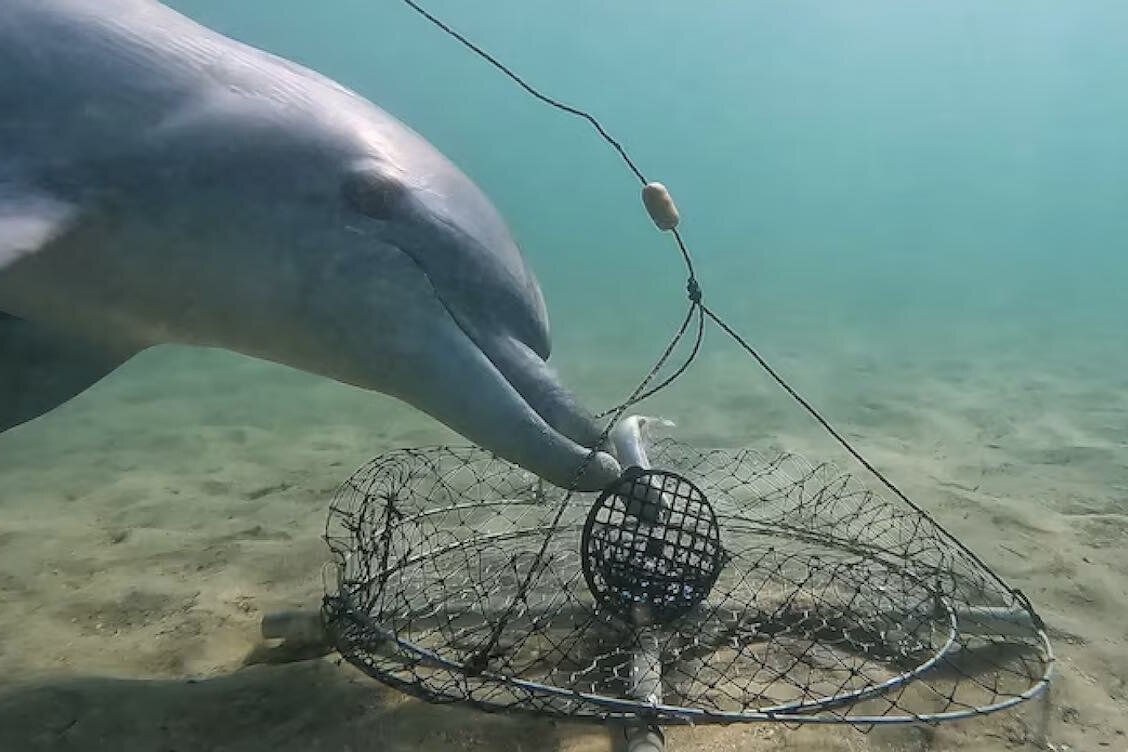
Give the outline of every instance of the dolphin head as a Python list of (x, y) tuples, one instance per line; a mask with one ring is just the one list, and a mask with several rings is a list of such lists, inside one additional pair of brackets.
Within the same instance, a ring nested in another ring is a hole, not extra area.
[[(223, 93), (223, 103), (194, 104), (189, 118), (164, 123), (157, 159), (189, 154), (165, 169), (177, 191), (189, 180), (192, 197), (172, 220), (159, 208), (170, 202), (151, 186), (144, 188), (151, 223), (180, 224), (198, 247), (224, 255), (225, 279), (195, 285), (206, 289), (226, 288), (227, 313), (221, 320), (184, 322), (182, 336), (276, 361), (400, 398), (476, 443), (558, 485), (598, 488), (616, 478), (620, 467), (608, 453), (589, 456), (601, 430), (548, 365), (550, 338), (545, 302), (536, 279), (502, 217), (476, 185), (422, 137), (368, 101), (320, 81), (303, 81), (302, 107), (268, 107)], [(215, 305), (186, 304), (191, 312)]]
[[(413, 283), (381, 292), (372, 321), (380, 322), (375, 336), (363, 336), (342, 349), (354, 348), (360, 364), (394, 357), (412, 365), (375, 386), (420, 408), (476, 442), (563, 486), (575, 480), (576, 470), (599, 438), (600, 429), (547, 364), (550, 353), (549, 319), (540, 286), (503, 219), (478, 187), (423, 139), (373, 108), (366, 123), (380, 123), (379, 131), (360, 129), (360, 155), (342, 160), (339, 193), (347, 229), (360, 239), (361, 247), (352, 251), (367, 254), (366, 242), (398, 256), (381, 269), (400, 269), (391, 279)], [(590, 487), (606, 485), (618, 475), (619, 467), (609, 455), (599, 454), (593, 460), (580, 485)], [(422, 318), (408, 311), (428, 311)]]
[(400, 398), (477, 443), (557, 484), (569, 485), (584, 464), (578, 487), (595, 488), (615, 479), (619, 466), (608, 453), (590, 454), (601, 432), (549, 367), (549, 327), (540, 288), (502, 218), (477, 187), (422, 137), (361, 96), (312, 71), (211, 31), (165, 7), (147, 0), (107, 0), (94, 12), (81, 3), (15, 3), (15, 23), (0, 24), (4, 69), (0, 76), (0, 188), (15, 179), (31, 197), (20, 206), (65, 206), (67, 219), (41, 251), (0, 275), (0, 296), (12, 314), (140, 347), (165, 341), (220, 347), (274, 361)]

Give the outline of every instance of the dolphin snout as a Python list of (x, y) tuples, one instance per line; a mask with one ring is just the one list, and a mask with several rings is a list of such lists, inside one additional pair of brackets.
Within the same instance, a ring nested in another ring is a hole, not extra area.
[(595, 447), (601, 438), (602, 428), (590, 413), (579, 402), (572, 392), (565, 388), (555, 372), (538, 352), (521, 340), (508, 336), (500, 336), (483, 347), (486, 354), (514, 388), (537, 414), (559, 433), (586, 447)]
[[(618, 478), (621, 466), (608, 452), (594, 452), (602, 431), (544, 360), (503, 325), (481, 331), (496, 320), (480, 321), (476, 332), (437, 291), (434, 284), (407, 255), (386, 257), (381, 263), (385, 274), (395, 274), (396, 285), (380, 284), (380, 294), (364, 295), (365, 284), (353, 293), (348, 290), (362, 275), (353, 272), (332, 287), (333, 300), (325, 305), (336, 310), (335, 303), (346, 298), (361, 302), (360, 308), (346, 306), (346, 320), (370, 319), (372, 326), (347, 329), (349, 337), (342, 343), (350, 366), (336, 377), (357, 385), (391, 394), (420, 409), (470, 441), (556, 485), (586, 491), (602, 489)], [(340, 329), (335, 313), (327, 327)], [(376, 306), (371, 317), (362, 313), (366, 306)]]
[[(395, 160), (377, 159), (380, 144), (372, 144), (373, 154), (349, 163), (343, 196), (355, 212), (371, 221), (368, 231), (376, 243), (403, 254), (392, 263), (411, 266), (395, 289), (385, 290), (390, 298), (405, 300), (420, 315), (411, 324), (398, 320), (395, 327), (415, 336), (400, 343), (416, 371), (402, 363), (391, 388), (462, 435), (560, 486), (571, 486), (581, 465), (587, 468), (578, 487), (589, 490), (607, 485), (619, 476), (619, 464), (606, 452), (591, 456), (603, 432), (547, 364), (551, 346), (547, 310), (542, 291), (519, 246), (501, 216), (476, 185), (426, 143), (405, 133)], [(386, 165), (396, 162), (415, 164), (401, 175)], [(421, 289), (412, 297), (403, 280), (410, 276)]]
[(458, 346), (447, 349), (435, 372), (442, 385), (419, 392), (412, 401), (465, 437), (558, 486), (585, 491), (602, 489), (617, 479), (622, 471), (615, 457), (601, 450), (594, 453), (602, 433), (600, 427), (563, 385), (544, 360), (518, 340), (506, 338), (484, 349), (460, 332)]

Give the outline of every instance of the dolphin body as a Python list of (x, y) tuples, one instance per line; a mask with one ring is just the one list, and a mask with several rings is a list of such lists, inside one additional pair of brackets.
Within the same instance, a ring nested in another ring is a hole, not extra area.
[[(225, 348), (400, 398), (480, 445), (555, 483), (568, 485), (598, 439), (599, 428), (548, 367), (549, 335), (545, 304), (538, 284), (499, 213), (473, 183), (424, 139), (367, 100), (313, 71), (217, 34), (153, 0), (0, 0), (0, 431), (34, 418), (67, 400), (146, 347), (165, 342)], [(597, 453), (576, 486), (594, 489), (613, 480), (621, 469), (611, 454)]]

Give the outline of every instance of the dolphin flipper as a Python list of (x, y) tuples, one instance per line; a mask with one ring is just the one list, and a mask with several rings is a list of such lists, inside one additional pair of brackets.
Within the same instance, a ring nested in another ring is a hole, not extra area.
[(40, 416), (71, 399), (104, 377), (128, 359), (133, 353), (111, 353), (78, 339), (58, 334), (19, 318), (0, 312), (0, 432)]

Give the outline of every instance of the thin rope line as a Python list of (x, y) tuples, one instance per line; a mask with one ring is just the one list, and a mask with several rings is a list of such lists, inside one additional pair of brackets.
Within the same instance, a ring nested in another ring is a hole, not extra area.
[[(687, 270), (687, 291), (693, 305), (679, 330), (655, 366), (631, 396), (617, 407), (602, 414), (613, 413), (618, 417), (631, 405), (636, 403), (645, 386), (667, 360), (689, 325), (694, 309), (698, 308), (740, 344), (775, 381), (810, 414), (858, 461), (901, 499), (908, 502), (908, 497), (870, 463), (808, 402), (773, 369), (763, 357), (701, 301), (701, 291), (696, 279), (691, 254), (680, 232), (675, 227), (672, 232)], [(584, 111), (560, 102), (540, 92), (493, 56), (423, 8), (414, 0), (402, 0), (409, 6), (433, 24), (491, 64), (537, 99), (561, 110), (583, 118), (593, 125), (602, 137), (616, 149), (632, 172), (645, 184), (646, 179), (620, 144), (611, 137), (595, 117)], [(689, 358), (674, 374), (644, 396), (651, 396), (686, 371), (699, 352), (700, 336)], [(585, 460), (571, 485), (573, 486), (594, 456), (595, 449)], [(600, 444), (607, 440), (613, 420), (604, 432)]]
[[(543, 544), (518, 592), (522, 595), (540, 567), (542, 557), (580, 478), (605, 443), (614, 425), (630, 406), (666, 387), (685, 372), (699, 353), (705, 315), (739, 344), (767, 373), (868, 471), (900, 499), (942, 530), (933, 520), (857, 450), (753, 348), (734, 330), (702, 302), (702, 294), (696, 277), (691, 254), (678, 229), (674, 228), (672, 232), (687, 270), (687, 293), (692, 305), (686, 319), (650, 372), (627, 399), (613, 410), (613, 418), (604, 429), (599, 440), (581, 463), (556, 514)], [(413, 10), (496, 68), (536, 99), (557, 109), (588, 121), (603, 139), (616, 150), (626, 165), (642, 184), (649, 182), (623, 148), (590, 113), (566, 104), (543, 94), (486, 51), (412, 0), (402, 0)], [(686, 331), (694, 309), (700, 309), (702, 315), (698, 338), (688, 359), (676, 372), (657, 387), (640, 396), (668, 359)], [(478, 658), (489, 658), (516, 600), (495, 628), (486, 646), (473, 653)], [(992, 575), (1004, 588), (1026, 600), (1022, 592), (1008, 586), (972, 552), (949, 534), (955, 544)]]
[(705, 318), (704, 314), (699, 303), (693, 303), (689, 309), (678, 332), (679, 339), (684, 334), (692, 320), (694, 312), (698, 313), (697, 322), (697, 329), (692, 350), (678, 369), (659, 384), (618, 406), (610, 408), (596, 415), (596, 420), (601, 420), (624, 406), (628, 407), (641, 402), (665, 388), (683, 374), (690, 366), (699, 352), (703, 342)]
[(610, 145), (617, 151), (640, 182), (646, 184), (647, 180), (631, 159), (625, 150), (603, 127), (595, 117), (584, 111), (566, 104), (543, 94), (490, 54), (445, 23), (431, 14), (412, 0), (402, 0), (408, 5), (429, 21), (471, 50), (511, 79), (531, 95), (541, 101), (562, 111), (587, 120)]
[[(701, 311), (739, 343), (780, 386), (809, 413), (858, 461), (901, 499), (908, 502), (907, 497), (890, 481), (872, 465), (806, 400), (769, 365), (764, 358), (710, 309), (701, 302), (701, 292), (696, 280), (691, 254), (679, 231), (675, 227), (672, 232), (687, 269), (688, 277), (687, 288), (693, 306), (673, 341), (664, 353), (656, 369), (665, 363), (677, 342), (687, 329), (694, 309), (700, 307)], [(617, 150), (635, 175), (645, 184), (645, 178), (621, 146), (606, 131), (594, 116), (544, 95), (483, 49), (423, 8), (414, 0), (402, 0), (432, 23), (470, 49), (509, 77), (534, 97), (552, 106), (587, 120), (595, 127), (601, 136)], [(700, 337), (687, 361), (673, 376), (643, 396), (648, 397), (668, 385), (686, 370), (699, 351)], [(621, 411), (638, 401), (641, 388), (636, 391), (624, 404), (602, 414)], [(643, 385), (653, 378), (656, 370), (652, 370)]]
[(887, 479), (860, 454), (829, 422), (825, 417), (781, 377), (754, 348), (709, 308), (702, 304), (704, 314), (740, 345), (768, 374), (778, 384), (836, 439), (848, 452), (868, 470), (876, 475), (886, 487), (903, 500), (911, 504), (909, 500), (892, 482)]
[(1034, 615), (1033, 607), (1026, 595), (1020, 590), (1009, 585), (974, 552), (945, 530), (929, 513), (909, 499), (906, 494), (866, 459), (836, 430), (822, 414), (783, 379), (751, 345), (708, 307), (701, 303), (701, 310), (741, 347), (797, 402), (850, 454), (867, 470), (889, 490), (927, 521), (946, 534), (951, 541), (985, 571), (1005, 590), (1015, 595), (1026, 605), (1029, 612)]

